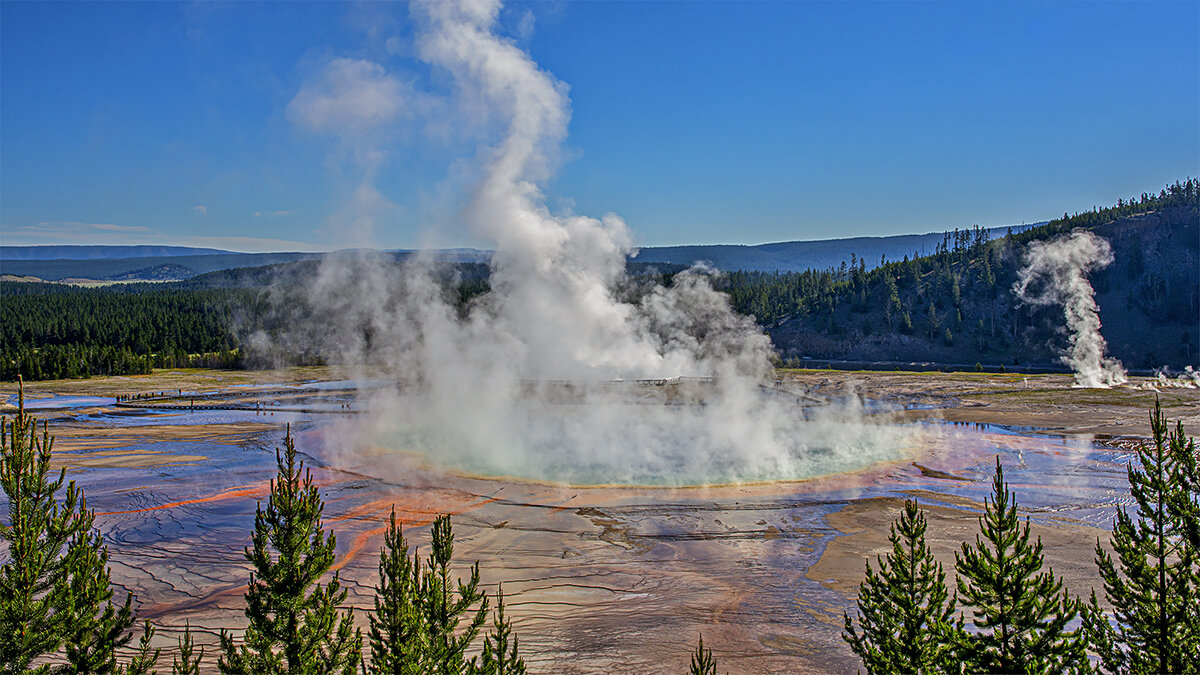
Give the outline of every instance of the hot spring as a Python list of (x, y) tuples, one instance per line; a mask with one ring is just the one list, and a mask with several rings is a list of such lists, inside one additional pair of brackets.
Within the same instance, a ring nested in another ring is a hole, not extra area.
[(888, 407), (849, 395), (820, 400), (772, 387), (731, 392), (710, 378), (676, 378), (668, 380), (592, 382), (522, 382), (516, 396), (487, 398), (502, 405), (456, 407), (451, 420), (433, 392), (399, 392), (393, 396), (371, 395), (367, 413), (373, 446), (384, 449), (375, 459), (384, 462), (388, 450), (412, 455), (437, 468), (465, 474), (584, 486), (627, 485), (671, 487), (790, 481), (859, 470), (879, 462), (896, 462), (913, 453), (921, 426), (895, 422)]

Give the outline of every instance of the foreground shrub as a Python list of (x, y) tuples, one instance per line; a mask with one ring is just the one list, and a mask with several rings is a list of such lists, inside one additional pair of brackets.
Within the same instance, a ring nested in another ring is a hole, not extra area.
[(861, 634), (849, 614), (844, 612), (845, 631), (843, 637), (871, 673), (927, 673), (944, 671), (955, 657), (954, 650), (962, 625), (952, 620), (956, 602), (948, 597), (944, 571), (925, 544), (926, 519), (914, 500), (908, 500), (898, 521), (892, 525), (889, 538), (893, 551), (878, 561), (878, 574), (867, 562), (865, 579), (860, 586), (857, 623), (861, 624)]
[(702, 635), (700, 635), (696, 650), (692, 654), (689, 671), (689, 675), (717, 675), (716, 662), (712, 655), (711, 649), (705, 648)]

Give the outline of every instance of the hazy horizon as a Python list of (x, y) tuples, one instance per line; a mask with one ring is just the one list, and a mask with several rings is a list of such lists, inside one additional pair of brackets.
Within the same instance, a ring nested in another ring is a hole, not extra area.
[[(0, 243), (0, 249), (55, 248), (171, 248), (216, 251), (220, 253), (242, 253), (247, 254), (266, 253), (329, 253), (356, 250), (372, 250), (381, 252), (454, 251), (470, 251), (490, 254), (494, 249), (475, 246), (458, 246), (431, 248), (385, 248), (377, 247), (329, 248), (302, 251), (281, 249), (261, 250), (243, 250), (171, 244), (81, 244), (59, 243), (35, 244), (16, 244)], [(847, 237), (838, 237), (745, 243), (719, 242), (707, 243), (636, 246), (633, 253), (645, 249), (695, 248), (706, 247), (745, 247), (749, 248), (790, 243), (817, 243), (914, 237), (931, 237), (944, 234), (953, 230), (938, 230), (934, 231), (880, 235), (859, 235)], [(1022, 229), (1047, 222), (1041, 220), (1037, 223), (1026, 223), (988, 227), (982, 229), (994, 233), (1007, 228)]]

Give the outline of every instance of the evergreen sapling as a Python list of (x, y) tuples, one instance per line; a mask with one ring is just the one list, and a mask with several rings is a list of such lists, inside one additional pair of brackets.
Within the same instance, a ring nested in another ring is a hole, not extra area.
[(717, 675), (717, 669), (715, 660), (710, 649), (704, 647), (703, 638), (701, 634), (696, 650), (692, 654), (690, 664), (689, 675)]
[(511, 620), (505, 616), (505, 606), (503, 589), (501, 584), (497, 592), (497, 608), (493, 621), (493, 630), (486, 636), (480, 660), (480, 665), (476, 672), (482, 675), (525, 675), (526, 671), (525, 663), (518, 653), (519, 641), (512, 633)]
[(925, 543), (926, 519), (915, 500), (907, 500), (898, 521), (892, 525), (889, 538), (893, 551), (878, 560), (879, 571), (875, 572), (867, 561), (865, 579), (860, 586), (858, 601), (858, 622), (862, 628), (860, 634), (848, 613), (844, 613), (844, 639), (862, 660), (869, 673), (931, 673), (950, 669), (954, 658), (954, 647), (962, 631), (961, 618), (956, 624), (953, 614), (956, 602), (949, 598), (944, 571)]
[[(457, 579), (457, 590), (451, 578), (450, 564), (453, 552), (453, 536), (450, 516), (444, 514), (435, 520), (431, 529), (431, 553), (427, 562), (427, 568), (422, 577), (422, 592), (428, 644), (428, 654), (433, 664), (433, 672), (449, 674), (466, 672), (469, 667), (465, 657), (465, 652), (479, 632), (487, 617), (488, 601), (484, 593), (479, 590), (479, 562), (474, 562), (467, 583)], [(476, 604), (480, 604), (473, 616), (468, 616), (469, 609)], [(458, 631), (463, 619), (467, 619), (465, 627)]]
[(222, 653), (217, 664), (222, 674), (275, 672), (318, 675), (353, 675), (361, 662), (361, 633), (353, 627), (353, 615), (337, 610), (347, 596), (336, 573), (325, 587), (317, 582), (334, 563), (335, 535), (325, 533), (320, 522), (324, 504), (310, 474), (298, 461), (289, 425), (282, 454), (277, 451), (278, 476), (272, 483), (266, 508), (258, 507), (251, 547), (246, 548), (245, 557), (254, 567), (246, 594), (247, 606), (245, 613), (249, 621), (242, 646), (236, 645), (232, 636), (222, 631), (220, 638)]
[(1089, 670), (1085, 641), (1081, 635), (1066, 628), (1079, 614), (1079, 603), (1067, 595), (1060, 579), (1050, 570), (1042, 571), (1044, 558), (1041, 540), (1031, 543), (1028, 520), (1021, 528), (1017, 514), (1017, 505), (1003, 478), (1003, 469), (997, 456), (992, 498), (985, 502), (985, 512), (979, 519), (981, 531), (973, 545), (963, 544), (956, 557), (958, 596), (972, 609), (975, 631), (962, 634), (960, 657), (969, 672), (1034, 673), (1080, 671)]
[(53, 439), (45, 429), (39, 439), (35, 420), (24, 412), (23, 387), (19, 393), (18, 413), (13, 421), (0, 420), (0, 481), (8, 502), (8, 521), (0, 524), (0, 536), (9, 548), (9, 561), (0, 570), (0, 663), (4, 673), (48, 672), (48, 666), (30, 669), (30, 662), (39, 656), (57, 651), (70, 629), (70, 590), (68, 560), (63, 550), (85, 528), (83, 495), (73, 481), (68, 485), (62, 503), (55, 497), (65, 481), (65, 469), (61, 469), (56, 479), (50, 479), (50, 461)]
[(198, 654), (194, 654), (195, 650), (194, 642), (190, 630), (190, 622), (185, 622), (185, 632), (177, 641), (179, 655), (172, 660), (172, 675), (199, 675), (199, 665), (205, 653), (202, 647)]
[(1136, 505), (1136, 518), (1124, 509), (1117, 511), (1111, 542), (1116, 560), (1097, 541), (1096, 559), (1107, 599), (1114, 608), (1115, 627), (1104, 617), (1093, 592), (1087, 624), (1105, 668), (1115, 672), (1184, 672), (1196, 669), (1200, 663), (1200, 623), (1197, 616), (1197, 586), (1196, 507), (1198, 500), (1194, 441), (1187, 440), (1180, 425), (1171, 433), (1157, 401), (1150, 418), (1153, 443), (1138, 450), (1137, 461), (1128, 468), (1130, 492)]
[(117, 664), (116, 651), (132, 639), (132, 595), (120, 606), (113, 604), (107, 548), (95, 526), (95, 514), (87, 508), (86, 497), (73, 481), (67, 484), (62, 503), (56, 497), (66, 478), (65, 468), (51, 479), (50, 462), (54, 440), (44, 425), (39, 438), (35, 420), (25, 412), (22, 381), (18, 396), (18, 414), (11, 423), (0, 419), (0, 484), (8, 503), (8, 521), (0, 523), (0, 539), (7, 544), (9, 560), (0, 570), (0, 669), (1, 673), (50, 672), (49, 665), (30, 666), (35, 658), (63, 651), (66, 663), (57, 670), (76, 673), (145, 672), (153, 665), (158, 653), (149, 651), (149, 639), (153, 629), (147, 624), (140, 652), (127, 668)]
[(117, 674), (122, 675), (150, 675), (151, 669), (156, 663), (161, 653), (161, 649), (151, 649), (150, 643), (155, 633), (153, 625), (147, 620), (144, 625), (137, 652), (131, 660), (128, 666), (118, 667)]
[(372, 659), (367, 672), (380, 675), (415, 675), (425, 672), (428, 633), (421, 607), (421, 570), (419, 558), (409, 555), (409, 548), (401, 527), (397, 522), (393, 507), (380, 556), (379, 569), (380, 579), (376, 589), (374, 604), (375, 611), (370, 615), (369, 644)]

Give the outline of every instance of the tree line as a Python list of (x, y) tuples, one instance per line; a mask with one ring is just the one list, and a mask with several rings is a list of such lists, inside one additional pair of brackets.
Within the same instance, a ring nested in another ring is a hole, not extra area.
[[(811, 353), (804, 340), (815, 336), (854, 345), (875, 336), (899, 336), (941, 359), (996, 362), (1048, 360), (1062, 321), (1056, 309), (1030, 307), (1014, 301), (1010, 290), (1022, 265), (1021, 253), (1030, 242), (1148, 212), (1184, 208), (1193, 224), (1200, 218), (1200, 181), (1189, 179), (1113, 206), (1064, 216), (1046, 224), (992, 240), (979, 226), (947, 232), (933, 252), (872, 265), (854, 255), (838, 268), (785, 273), (729, 272), (712, 277), (713, 286), (727, 295), (733, 308), (771, 332), (784, 360), (802, 355), (836, 359), (835, 354)], [(88, 289), (62, 285), (0, 282), (0, 380), (73, 378), (94, 375), (138, 374), (165, 367), (257, 368), (291, 364), (319, 364), (339, 357), (312, 348), (292, 349), (283, 337), (298, 318), (318, 316), (304, 290), (318, 270), (319, 261), (302, 262), (215, 272), (172, 284), (134, 284)], [(1092, 280), (1098, 292), (1124, 287), (1124, 302), (1145, 320), (1181, 326), (1182, 341), (1169, 353), (1141, 354), (1135, 367), (1155, 367), (1167, 362), (1193, 362), (1200, 336), (1191, 332), (1200, 320), (1200, 290), (1194, 257), (1184, 268), (1168, 269), (1147, 260), (1142, 242), (1136, 238), (1122, 248), (1128, 254), (1118, 267), (1097, 273)], [(439, 277), (448, 298), (465, 315), (473, 299), (490, 291), (487, 266), (480, 263), (446, 264)], [(681, 266), (630, 263), (628, 284), (617, 293), (633, 298), (647, 283), (671, 284)], [(795, 330), (775, 330), (787, 322)], [(272, 339), (251, 340), (256, 333)]]
[[(1147, 193), (1114, 206), (1064, 216), (1037, 227), (991, 239), (978, 227), (949, 231), (931, 254), (914, 253), (897, 261), (882, 259), (871, 269), (856, 255), (838, 268), (785, 273), (733, 272), (718, 277), (714, 285), (729, 294), (733, 307), (769, 330), (789, 321), (796, 330), (772, 333), (784, 359), (810, 351), (804, 338), (813, 335), (854, 344), (876, 336), (906, 336), (945, 361), (968, 358), (999, 362), (1054, 358), (1044, 345), (1053, 344), (1063, 321), (1055, 308), (1035, 308), (1017, 302), (1010, 292), (1023, 262), (1022, 253), (1031, 241), (1048, 239), (1078, 228), (1089, 229), (1138, 214), (1182, 208), (1193, 235), (1179, 242), (1190, 252), (1189, 264), (1177, 269), (1146, 263), (1143, 242), (1136, 235), (1121, 247), (1129, 256), (1118, 265), (1093, 275), (1092, 283), (1100, 293), (1115, 287), (1125, 288), (1125, 305), (1138, 309), (1142, 319), (1194, 329), (1200, 318), (1200, 286), (1197, 279), (1196, 223), (1200, 218), (1200, 180), (1190, 179), (1165, 187), (1157, 196)], [(1154, 368), (1165, 361), (1192, 362), (1198, 336), (1185, 332), (1177, 353), (1138, 356), (1152, 361), (1135, 365)], [(836, 355), (816, 353), (817, 357), (832, 358)]]
[(75, 378), (103, 375), (146, 374), (154, 368), (193, 367), (238, 367), (242, 364), (238, 349), (237, 326), (256, 324), (259, 316), (266, 316), (266, 299), (262, 293), (246, 289), (198, 290), (161, 289), (146, 285), (135, 287), (85, 288), (56, 284), (0, 282), (0, 379), (12, 381), (20, 377), (31, 380)]

